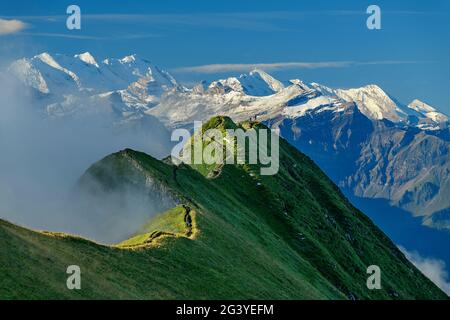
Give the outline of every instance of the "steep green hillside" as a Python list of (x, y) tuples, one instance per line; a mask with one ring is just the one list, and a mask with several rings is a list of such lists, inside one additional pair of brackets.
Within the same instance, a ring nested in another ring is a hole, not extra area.
[[(282, 140), (280, 146), (280, 172), (273, 176), (261, 176), (258, 165), (192, 166), (174, 166), (168, 161), (159, 161), (143, 153), (127, 150), (110, 155), (90, 168), (80, 181), (82, 187), (89, 183), (90, 192), (96, 194), (133, 186), (137, 191), (148, 192), (148, 184), (159, 187), (151, 189), (173, 198), (179, 205), (157, 216), (129, 239), (113, 247), (102, 246), (85, 240), (60, 234), (34, 232), (0, 221), (0, 298), (81, 298), (204, 299), (208, 298), (241, 299), (445, 299), (446, 295), (418, 271), (374, 224), (346, 200), (337, 188), (310, 159)], [(82, 272), (82, 290), (70, 291), (66, 289), (66, 267), (73, 264), (80, 265)], [(382, 269), (382, 290), (370, 290), (366, 288), (367, 266), (376, 264)], [(235, 125), (228, 118), (216, 117), (209, 121), (204, 128), (227, 128)], [(261, 125), (246, 122), (244, 128)]]

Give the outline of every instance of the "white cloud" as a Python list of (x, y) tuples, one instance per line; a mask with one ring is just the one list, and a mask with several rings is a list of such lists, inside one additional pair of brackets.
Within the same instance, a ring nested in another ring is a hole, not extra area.
[(429, 258), (421, 256), (418, 252), (414, 251), (412, 252), (407, 250), (403, 247), (399, 245), (399, 249), (405, 254), (406, 258), (412, 262), (419, 270), (448, 295), (450, 295), (450, 280), (449, 280), (445, 262), (439, 259)]
[(262, 69), (266, 71), (273, 70), (302, 69), (332, 68), (340, 68), (353, 66), (376, 65), (408, 64), (419, 63), (416, 61), (371, 61), (367, 62), (347, 61), (327, 61), (323, 62), (288, 62), (268, 63), (246, 64), (212, 64), (187, 67), (181, 67), (173, 70), (174, 72), (185, 73), (203, 73), (236, 72), (247, 72), (256, 69)]
[(92, 40), (129, 40), (140, 39), (160, 37), (160, 35), (154, 34), (130, 34), (120, 35), (102, 36), (82, 35), (78, 34), (62, 33), (53, 33), (31, 32), (21, 32), (20, 34), (21, 36), (42, 37), (66, 38), (69, 39)]
[(27, 24), (19, 20), (9, 20), (1, 19), (0, 17), (0, 36), (3, 35), (15, 33), (20, 31), (26, 28)]

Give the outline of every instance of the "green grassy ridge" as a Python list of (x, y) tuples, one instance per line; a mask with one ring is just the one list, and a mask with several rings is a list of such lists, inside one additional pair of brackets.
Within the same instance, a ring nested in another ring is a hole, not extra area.
[(186, 210), (182, 204), (175, 207), (155, 216), (147, 223), (132, 237), (116, 245), (121, 248), (135, 248), (139, 246), (153, 245), (157, 245), (161, 242), (159, 240), (163, 237), (169, 236), (174, 237), (183, 237), (194, 238), (196, 235), (196, 220), (195, 211), (191, 210), (189, 214), (191, 221), (191, 227), (188, 227), (185, 220)]
[[(310, 159), (282, 140), (280, 147), (280, 173), (274, 176), (259, 176), (259, 165), (227, 165), (222, 167), (220, 175), (210, 179), (192, 167), (183, 164), (177, 167), (129, 149), (107, 157), (89, 169), (88, 174), (109, 190), (120, 188), (125, 184), (139, 185), (142, 181), (143, 170), (195, 211), (196, 237), (174, 236), (163, 237), (157, 246), (139, 246), (133, 249), (101, 246), (82, 239), (53, 237), (21, 228), (4, 222), (0, 223), (0, 251), (0, 299), (25, 298), (29, 299), (42, 298), (203, 299), (345, 299), (351, 295), (361, 299), (447, 299), (446, 295), (416, 269), (384, 234), (365, 216), (351, 205), (334, 185)], [(137, 236), (160, 230), (183, 234), (176, 208), (146, 225)], [(65, 268), (71, 264), (79, 264), (82, 270), (82, 291), (70, 291), (65, 288)], [(382, 290), (368, 290), (366, 286), (366, 267), (372, 264), (380, 265), (382, 272)], [(231, 126), (229, 118), (215, 117), (204, 128)]]

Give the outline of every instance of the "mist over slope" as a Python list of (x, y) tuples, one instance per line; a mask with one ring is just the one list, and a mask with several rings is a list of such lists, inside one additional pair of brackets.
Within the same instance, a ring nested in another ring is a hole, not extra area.
[(0, 146), (6, 156), (0, 158), (0, 217), (34, 228), (67, 231), (106, 243), (116, 242), (129, 235), (157, 211), (165, 209), (132, 191), (121, 194), (81, 198), (73, 193), (77, 180), (87, 167), (105, 155), (127, 147), (142, 150), (158, 158), (169, 155), (169, 130), (178, 127), (190, 127), (193, 120), (205, 120), (218, 114), (226, 114), (239, 121), (256, 117), (270, 126), (280, 128), (282, 137), (310, 156), (346, 193), (369, 198), (384, 199), (420, 217), (427, 226), (443, 229), (449, 229), (449, 136), (448, 117), (435, 108), (417, 99), (408, 105), (400, 103), (375, 84), (351, 89), (333, 89), (317, 83), (308, 84), (298, 79), (282, 82), (261, 70), (208, 83), (204, 82), (190, 89), (181, 85), (167, 72), (147, 60), (135, 55), (101, 61), (86, 52), (73, 56), (44, 53), (31, 58), (17, 60), (7, 67), (8, 71), (1, 79)]
[[(99, 112), (93, 115), (77, 116), (54, 119), (46, 116), (37, 106), (36, 97), (19, 82), (5, 73), (0, 73), (0, 217), (33, 228), (65, 231), (104, 241), (110, 239), (108, 234), (114, 232), (125, 233), (119, 229), (130, 230), (127, 226), (134, 220), (125, 216), (117, 221), (107, 216), (102, 220), (96, 220), (94, 216), (83, 218), (83, 211), (95, 209), (106, 213), (112, 210), (118, 210), (128, 213), (140, 210), (132, 194), (120, 204), (114, 202), (114, 197), (107, 202), (103, 202), (92, 199), (87, 203), (79, 202), (73, 193), (74, 185), (86, 168), (106, 154), (131, 146), (149, 153), (156, 157), (163, 157), (170, 152), (170, 135), (166, 128), (154, 117), (148, 116), (123, 123), (112, 114)], [(81, 107), (103, 109), (101, 104), (92, 105), (91, 101), (81, 98), (78, 102)], [(133, 229), (149, 218), (148, 212), (133, 225)], [(109, 230), (101, 225), (109, 225)]]
[[(446, 295), (416, 269), (397, 248), (371, 221), (348, 202), (336, 187), (310, 159), (282, 140), (280, 147), (280, 172), (275, 176), (260, 176), (260, 165), (189, 166), (185, 164), (177, 166), (167, 161), (159, 161), (143, 153), (128, 149), (108, 156), (90, 168), (82, 178), (80, 187), (96, 192), (121, 192), (131, 187), (138, 193), (147, 194), (151, 186), (153, 196), (170, 195), (181, 204), (159, 215), (137, 231), (134, 236), (115, 247), (99, 246), (85, 240), (59, 234), (38, 234), (0, 221), (0, 238), (5, 245), (0, 248), (0, 258), (8, 257), (8, 264), (1, 265), (0, 296), (4, 298), (109, 298), (190, 299), (437, 299), (445, 299)], [(83, 271), (83, 290), (70, 291), (65, 289), (64, 272), (60, 272), (69, 261), (80, 265)], [(238, 127), (248, 130), (265, 128), (257, 123), (246, 123), (236, 126), (229, 118), (217, 117), (205, 124), (203, 130), (214, 128), (221, 130)], [(366, 285), (368, 265), (378, 264), (382, 271), (382, 290), (369, 290)], [(29, 274), (25, 277), (15, 268), (18, 263), (27, 267)], [(39, 281), (29, 280), (38, 275)]]

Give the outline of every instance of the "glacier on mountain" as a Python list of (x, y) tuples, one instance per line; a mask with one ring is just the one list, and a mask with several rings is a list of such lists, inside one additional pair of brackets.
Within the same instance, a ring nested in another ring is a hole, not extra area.
[(80, 112), (92, 112), (91, 108), (84, 105), (98, 104), (102, 106), (109, 105), (108, 110), (125, 119), (131, 115), (135, 117), (147, 114), (158, 116), (168, 127), (185, 126), (194, 120), (201, 120), (217, 114), (225, 114), (238, 121), (254, 117), (264, 120), (278, 120), (283, 117), (300, 117), (316, 109), (325, 107), (339, 113), (353, 103), (368, 119), (379, 120), (385, 119), (397, 123), (404, 123), (425, 130), (437, 130), (447, 126), (449, 118), (434, 108), (416, 99), (408, 105), (401, 105), (377, 85), (368, 85), (360, 88), (342, 89), (333, 89), (315, 82), (307, 84), (297, 78), (284, 83), (261, 70), (255, 69), (247, 74), (200, 84), (193, 88), (187, 88), (178, 83), (171, 74), (137, 55), (131, 55), (120, 58), (107, 58), (99, 63), (88, 51), (72, 56), (44, 53), (28, 58), (23, 58), (12, 63), (8, 70), (27, 87), (37, 91), (43, 108), (49, 115), (58, 116)]

